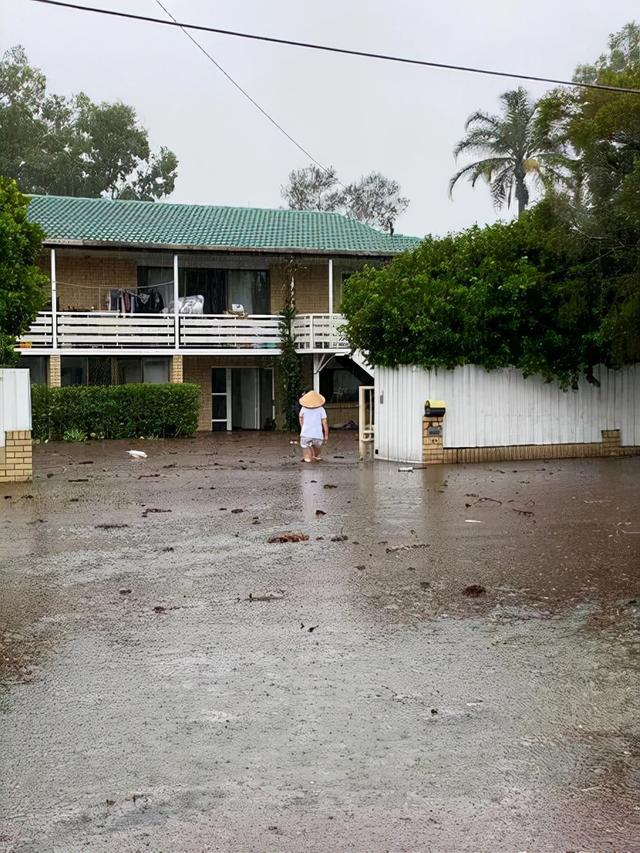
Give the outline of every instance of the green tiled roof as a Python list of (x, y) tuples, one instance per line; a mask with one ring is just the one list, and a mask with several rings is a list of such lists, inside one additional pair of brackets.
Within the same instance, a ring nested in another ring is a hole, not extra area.
[(145, 245), (303, 252), (334, 253), (389, 256), (415, 246), (420, 239), (401, 235), (391, 236), (337, 213), (229, 207), (52, 196), (33, 196), (29, 208), (29, 218), (43, 226), (48, 243), (99, 243), (141, 246)]

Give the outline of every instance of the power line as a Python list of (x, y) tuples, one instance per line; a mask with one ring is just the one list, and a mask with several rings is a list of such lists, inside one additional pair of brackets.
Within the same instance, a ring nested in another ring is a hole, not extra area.
[(412, 65), (530, 81), (547, 83), (557, 85), (629, 94), (640, 95), (640, 89), (574, 81), (466, 66), (363, 51), (241, 32), (195, 24), (157, 18), (112, 10), (98, 8), (56, 0), (33, 0), (33, 2), (116, 17), (168, 26), (176, 26), (184, 30), (188, 29), (263, 42), (303, 48), (313, 50)]
[(232, 84), (255, 107), (291, 142), (302, 152), (322, 171), (327, 175), (331, 174), (330, 170), (319, 162), (310, 152), (293, 137), (238, 83), (206, 49), (191, 35), (183, 25), (178, 22), (173, 15), (163, 4), (160, 0), (155, 0), (161, 9), (172, 19), (171, 22), (167, 21), (158, 21), (161, 23), (167, 24), (171, 23), (179, 27), (187, 38), (197, 47)]

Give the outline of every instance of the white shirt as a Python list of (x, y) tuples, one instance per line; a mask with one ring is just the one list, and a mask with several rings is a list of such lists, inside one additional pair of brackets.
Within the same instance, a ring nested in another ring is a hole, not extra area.
[(312, 439), (323, 439), (322, 419), (327, 419), (327, 415), (324, 407), (314, 408), (310, 408), (302, 407), (300, 411), (300, 415), (303, 419), (301, 431), (301, 437)]

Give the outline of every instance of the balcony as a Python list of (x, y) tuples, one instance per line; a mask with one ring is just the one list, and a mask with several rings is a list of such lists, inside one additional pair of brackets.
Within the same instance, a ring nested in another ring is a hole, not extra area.
[[(19, 340), (19, 349), (22, 353), (45, 354), (52, 352), (82, 355), (101, 354), (164, 354), (179, 352), (183, 354), (242, 355), (275, 355), (279, 352), (278, 315), (254, 315), (246, 317), (227, 315), (180, 315), (176, 316), (161, 314), (134, 314), (122, 315), (111, 312), (59, 312), (54, 316), (52, 312), (41, 312), (27, 334)], [(294, 322), (297, 351), (304, 354), (346, 352), (350, 348), (341, 330), (345, 320), (337, 314), (306, 314), (297, 316)]]

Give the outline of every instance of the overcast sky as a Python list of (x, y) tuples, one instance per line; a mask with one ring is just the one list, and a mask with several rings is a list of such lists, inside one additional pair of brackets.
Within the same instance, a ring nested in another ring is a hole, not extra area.
[[(496, 110), (498, 94), (518, 85), (515, 81), (338, 56), (202, 33), (196, 35), (222, 66), (320, 162), (335, 166), (344, 183), (375, 169), (397, 180), (411, 203), (395, 230), (410, 234), (441, 233), (496, 219), (486, 186), (460, 185), (450, 201), (447, 184), (455, 167), (451, 150), (463, 132), (464, 119), (475, 109)], [(95, 100), (121, 100), (135, 107), (154, 147), (165, 145), (175, 151), (181, 164), (172, 201), (262, 207), (281, 207), (280, 187), (291, 169), (307, 165), (307, 158), (273, 127), (177, 29), (45, 6), (26, 0), (0, 0), (0, 49), (23, 44), (32, 64), (44, 69), (52, 92), (70, 94), (83, 90)], [(594, 60), (605, 48), (608, 34), (639, 15), (637, 0), (447, 0), (190, 0), (162, 0), (179, 20), (333, 45), (568, 79), (578, 63)], [(91, 5), (164, 17), (155, 0), (92, 0)], [(528, 88), (537, 97), (546, 86), (532, 83)]]

